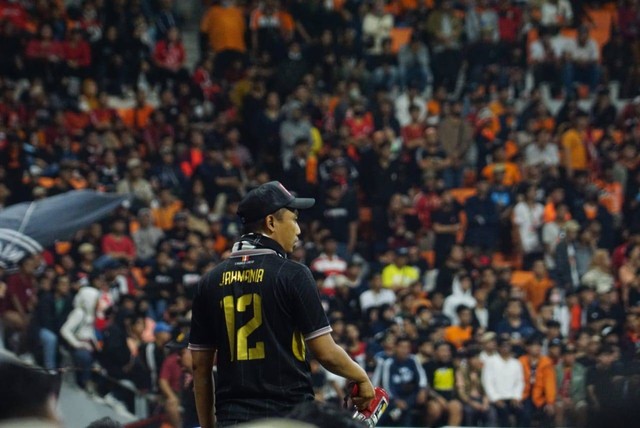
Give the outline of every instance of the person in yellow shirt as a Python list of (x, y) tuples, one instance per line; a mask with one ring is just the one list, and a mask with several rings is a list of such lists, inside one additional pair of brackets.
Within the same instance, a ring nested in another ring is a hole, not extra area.
[(385, 267), (382, 272), (382, 281), (383, 287), (397, 290), (406, 288), (420, 279), (420, 272), (418, 268), (408, 265), (408, 248), (399, 248), (396, 252), (394, 262)]
[(589, 158), (586, 143), (586, 133), (588, 125), (588, 117), (586, 113), (578, 113), (574, 126), (563, 133), (561, 137), (562, 158), (562, 162), (568, 177), (572, 177), (576, 171), (587, 171)]

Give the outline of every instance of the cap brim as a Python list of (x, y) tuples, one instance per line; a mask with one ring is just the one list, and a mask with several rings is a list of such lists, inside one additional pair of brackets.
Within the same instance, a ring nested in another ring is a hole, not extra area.
[(298, 209), (307, 209), (313, 207), (315, 203), (315, 199), (313, 198), (294, 198), (290, 203), (286, 205), (287, 208)]
[(188, 344), (186, 343), (181, 343), (174, 341), (169, 341), (165, 346), (167, 349), (174, 350), (186, 349), (188, 346)]

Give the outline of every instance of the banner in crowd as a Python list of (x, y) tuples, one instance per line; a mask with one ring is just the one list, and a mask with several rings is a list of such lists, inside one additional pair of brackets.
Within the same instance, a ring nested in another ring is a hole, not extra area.
[(13, 266), (24, 257), (29, 254), (35, 254), (41, 252), (43, 248), (51, 245), (59, 240), (64, 240), (72, 238), (75, 232), (105, 217), (130, 197), (126, 195), (103, 193), (87, 190), (79, 190), (65, 193), (40, 200), (16, 204), (8, 207), (0, 212), (0, 266), (7, 268)]

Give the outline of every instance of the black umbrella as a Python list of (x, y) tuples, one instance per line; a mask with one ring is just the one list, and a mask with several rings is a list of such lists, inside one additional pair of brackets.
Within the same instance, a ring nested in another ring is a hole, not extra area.
[(77, 190), (68, 192), (41, 200), (16, 204), (8, 207), (0, 212), (0, 266), (8, 267), (14, 265), (28, 254), (35, 254), (56, 241), (69, 239), (79, 230), (107, 216), (131, 196), (97, 192), (89, 190)]

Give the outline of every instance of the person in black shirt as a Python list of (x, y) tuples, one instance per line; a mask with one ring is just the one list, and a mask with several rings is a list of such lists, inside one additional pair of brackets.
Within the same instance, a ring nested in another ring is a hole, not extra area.
[(435, 239), (434, 250), (436, 255), (435, 260), (435, 266), (438, 268), (442, 266), (456, 242), (458, 232), (461, 228), (461, 223), (459, 217), (459, 208), (451, 193), (447, 191), (442, 194), (442, 203), (439, 209), (434, 212), (432, 216), (433, 228), (435, 232)]
[(457, 399), (456, 390), (456, 380), (455, 369), (452, 360), (452, 355), (453, 351), (451, 345), (445, 342), (441, 342), (435, 345), (435, 359), (425, 364), (424, 368), (430, 386), (428, 408), (428, 418), (429, 426), (433, 426), (446, 416), (449, 426), (460, 426), (462, 422), (463, 412), (463, 408), (461, 402)]
[(213, 401), (214, 387), (211, 375), (214, 358), (217, 357), (218, 377), (215, 390), (217, 426), (227, 426), (259, 418), (284, 416), (301, 402), (312, 401), (314, 397), (309, 365), (306, 356), (307, 345), (324, 368), (358, 383), (359, 392), (353, 401), (359, 409), (365, 408), (374, 396), (373, 387), (365, 372), (332, 339), (330, 326), (319, 299), (316, 284), (307, 266), (287, 259), (287, 254), (293, 251), (300, 229), (297, 223), (297, 210), (310, 208), (315, 203), (313, 199), (295, 198), (278, 182), (269, 182), (249, 192), (238, 206), (238, 214), (243, 220), (245, 233), (233, 247), (230, 257), (204, 276), (196, 287), (193, 303), (189, 349), (193, 355), (195, 392), (200, 424), (204, 428), (211, 428), (214, 424)]

